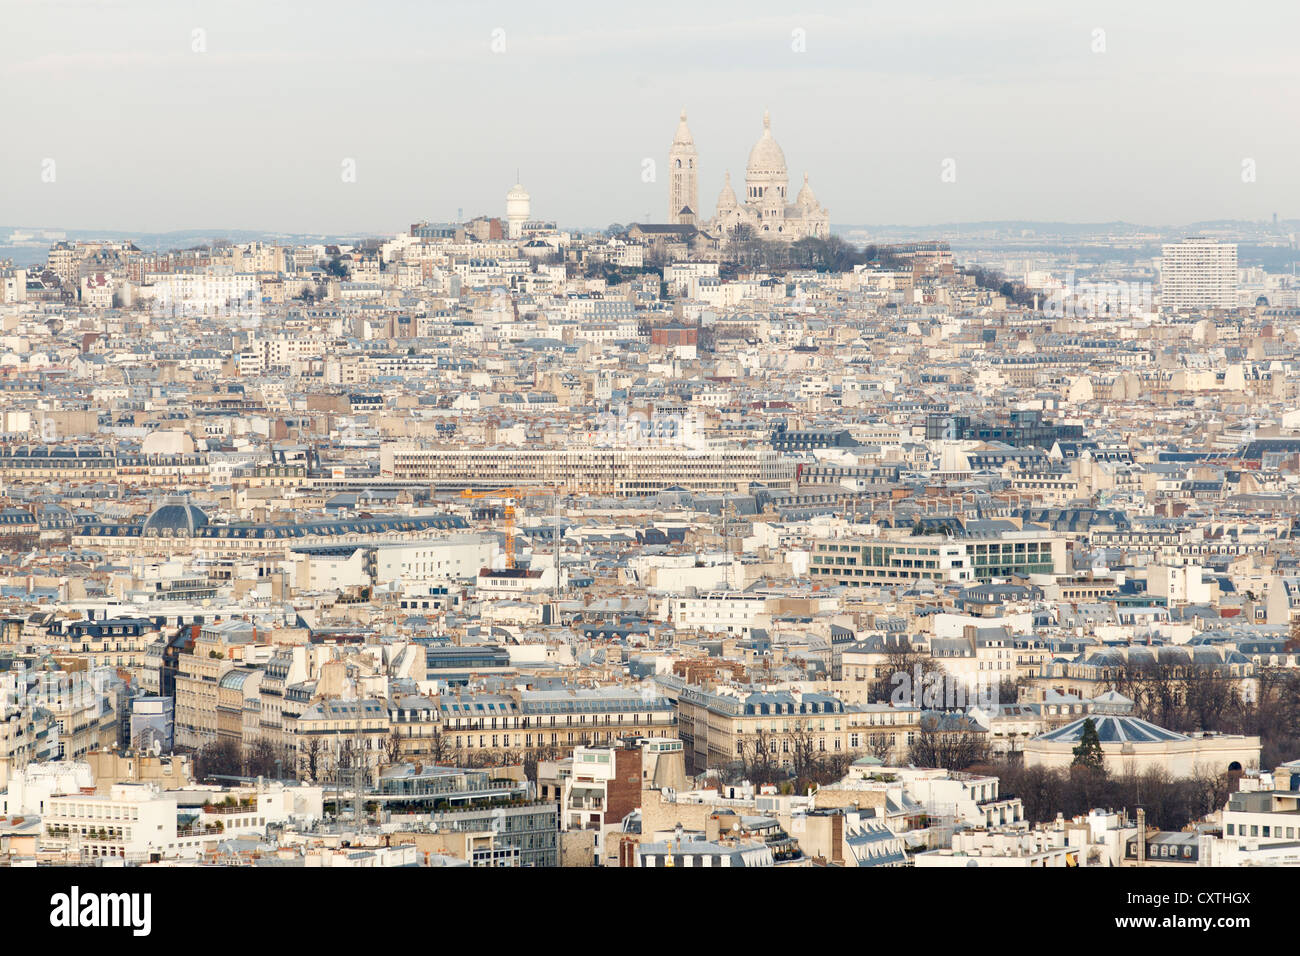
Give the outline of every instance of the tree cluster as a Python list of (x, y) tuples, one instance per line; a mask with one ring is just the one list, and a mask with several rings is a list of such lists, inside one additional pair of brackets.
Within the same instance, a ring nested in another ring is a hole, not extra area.
[(953, 715), (925, 714), (920, 720), (918, 728), (908, 749), (907, 760), (912, 766), (962, 771), (988, 760), (990, 751), (986, 733), (968, 728), (963, 718)]
[(1022, 284), (1010, 280), (1001, 272), (976, 266), (961, 269), (962, 273), (973, 277), (978, 287), (997, 293), (1009, 301), (1023, 307), (1033, 307), (1036, 293)]
[(1231, 674), (1226, 667), (1155, 660), (1116, 669), (1108, 683), (1110, 688), (1134, 701), (1134, 715), (1180, 733), (1210, 731), (1261, 736), (1261, 766), (1272, 767), (1300, 756), (1300, 673), (1290, 669), (1262, 668), (1251, 679)]
[(262, 739), (245, 748), (231, 739), (222, 739), (205, 745), (193, 754), (194, 771), (196, 779), (201, 780), (214, 775), (238, 777), (292, 778), (298, 775), (292, 752), (286, 748), (279, 748)]
[(999, 777), (999, 796), (1021, 798), (1028, 822), (1039, 823), (1054, 820), (1059, 812), (1068, 818), (1081, 815), (1098, 808), (1127, 809), (1131, 818), (1139, 807), (1145, 809), (1148, 824), (1164, 830), (1178, 830), (1223, 807), (1233, 789), (1233, 782), (1228, 774), (1203, 774), (1178, 779), (1159, 769), (1111, 776), (1105, 771), (1079, 765), (1067, 769), (1050, 769), (1039, 766), (1027, 767), (1018, 762), (997, 761), (971, 769)]
[(771, 733), (764, 729), (742, 740), (739, 758), (731, 768), (732, 780), (746, 780), (756, 786), (775, 785), (798, 792), (804, 792), (811, 786), (823, 786), (844, 779), (853, 760), (860, 754), (822, 751), (817, 744), (816, 732), (797, 721), (795, 729), (782, 733)]
[(860, 247), (837, 236), (801, 238), (792, 243), (761, 238), (748, 224), (741, 224), (730, 232), (729, 240), (721, 251), (720, 276), (731, 279), (741, 269), (759, 269), (771, 271), (805, 270), (810, 269), (820, 272), (850, 272), (856, 266), (869, 264), (885, 268), (908, 267), (908, 263), (897, 256), (889, 246), (868, 245)]

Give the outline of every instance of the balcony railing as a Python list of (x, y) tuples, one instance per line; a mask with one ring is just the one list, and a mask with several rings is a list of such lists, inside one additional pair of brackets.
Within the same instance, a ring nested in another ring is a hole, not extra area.
[(219, 822), (210, 825), (206, 824), (198, 826), (178, 827), (176, 832), (178, 836), (182, 837), (195, 836), (218, 835), (224, 832), (224, 826)]

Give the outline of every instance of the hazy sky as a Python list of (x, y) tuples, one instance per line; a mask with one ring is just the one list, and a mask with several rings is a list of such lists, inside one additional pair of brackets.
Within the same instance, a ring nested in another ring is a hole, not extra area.
[[(925, 223), (1001, 219), (1182, 223), (1198, 219), (1300, 217), (1297, 148), (1300, 143), (1300, 3), (1276, 2), (1064, 2), (1049, 0), (821, 4), (677, 2), (456, 3), (431, 0), (1, 0), (0, 5), (0, 224), (145, 232), (185, 228), (244, 228), (306, 232), (399, 231), (415, 220), (502, 213), (518, 167), (536, 215), (573, 228), (667, 216), (666, 154), (683, 106), (700, 151), (700, 204), (711, 213), (727, 168), (738, 187), (765, 108), (790, 166), (792, 196), (806, 170), (833, 223)], [(658, 163), (657, 182), (642, 182), (646, 157)], [(956, 182), (941, 181), (945, 159), (955, 160)], [(1253, 160), (1255, 182), (1243, 182), (1243, 160)], [(355, 161), (356, 182), (342, 181), (347, 159)]]

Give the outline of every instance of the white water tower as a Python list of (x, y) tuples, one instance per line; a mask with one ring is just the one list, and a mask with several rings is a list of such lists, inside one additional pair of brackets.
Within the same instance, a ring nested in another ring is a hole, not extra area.
[(519, 239), (522, 235), (524, 223), (530, 218), (531, 200), (528, 193), (521, 184), (516, 183), (507, 194), (506, 201), (506, 217), (508, 225), (508, 239)]

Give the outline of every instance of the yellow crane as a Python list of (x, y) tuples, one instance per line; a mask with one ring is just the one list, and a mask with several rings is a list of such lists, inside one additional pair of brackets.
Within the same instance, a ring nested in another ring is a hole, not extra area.
[(543, 487), (508, 487), (489, 491), (475, 491), (467, 488), (461, 492), (461, 497), (467, 499), (487, 499), (498, 498), (506, 501), (503, 511), (503, 530), (505, 542), (506, 567), (511, 569), (515, 567), (514, 533), (516, 512), (514, 502), (519, 499), (537, 496), (555, 496), (558, 503), (558, 497), (565, 493), (563, 489)]

